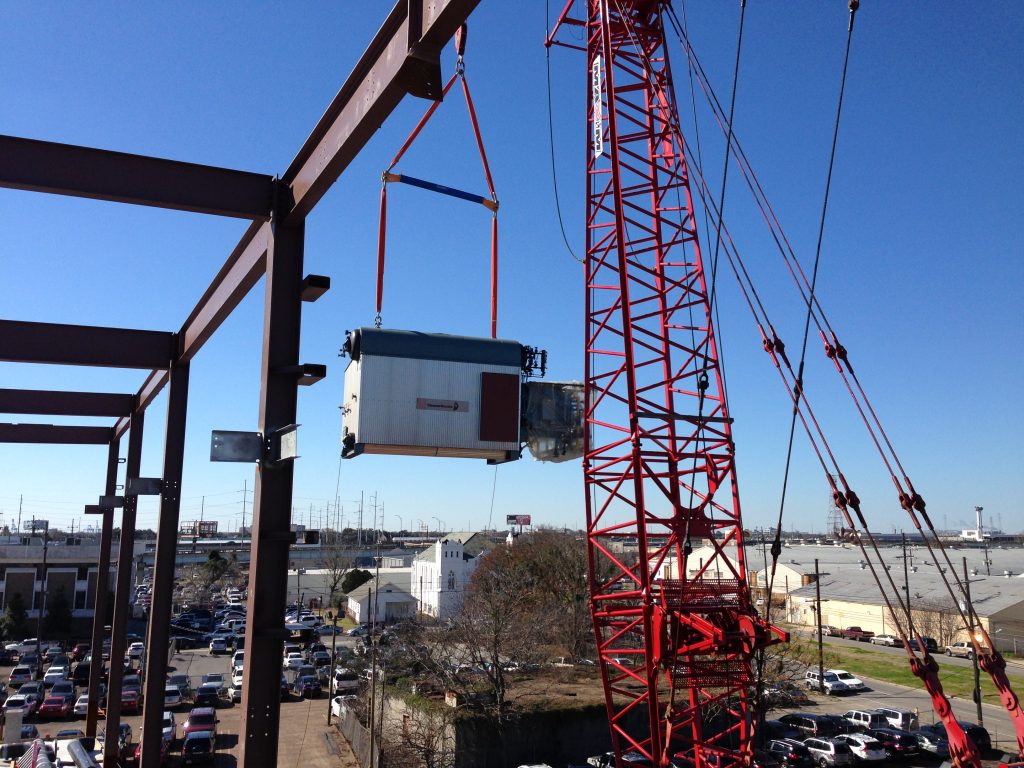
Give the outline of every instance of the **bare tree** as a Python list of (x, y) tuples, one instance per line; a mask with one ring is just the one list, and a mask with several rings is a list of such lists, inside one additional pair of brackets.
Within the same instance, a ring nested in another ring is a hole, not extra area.
[(341, 593), (341, 585), (346, 575), (353, 565), (353, 559), (351, 555), (340, 547), (332, 547), (324, 550), (319, 565), (325, 572), (325, 585), (328, 595), (328, 606), (338, 607), (338, 599)]
[(389, 764), (412, 766), (419, 768), (452, 768), (455, 764), (455, 742), (452, 723), (455, 710), (447, 708), (425, 708), (407, 705), (402, 717), (401, 733), (388, 733), (383, 740), (383, 750)]
[[(956, 641), (963, 629), (963, 623), (957, 605), (949, 598), (924, 601), (915, 600), (910, 612), (914, 632), (923, 636), (935, 639), (939, 649)], [(905, 614), (899, 614), (897, 622), (889, 611), (889, 618), (893, 625), (901, 624), (906, 632), (910, 631)]]

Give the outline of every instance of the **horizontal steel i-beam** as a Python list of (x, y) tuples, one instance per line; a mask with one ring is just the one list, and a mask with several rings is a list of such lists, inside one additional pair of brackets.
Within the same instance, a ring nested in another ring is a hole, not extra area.
[(5, 423), (0, 425), (0, 443), (49, 444), (108, 445), (113, 435), (113, 430), (109, 427), (79, 426), (69, 426), (42, 424), (13, 424)]
[(26, 363), (82, 365), (119, 368), (162, 369), (169, 367), (174, 351), (174, 334), (167, 332), (5, 320), (0, 320), (0, 361)]
[(275, 182), (272, 176), (248, 172), (86, 147), (0, 135), (0, 187), (97, 199), (233, 217), (268, 220), (273, 203)]
[(0, 413), (110, 417), (118, 417), (130, 414), (133, 400), (133, 395), (123, 394), (36, 390), (0, 389)]

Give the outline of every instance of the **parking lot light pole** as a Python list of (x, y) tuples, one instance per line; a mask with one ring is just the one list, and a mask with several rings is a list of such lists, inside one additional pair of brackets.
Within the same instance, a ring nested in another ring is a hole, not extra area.
[(334, 687), (334, 678), (336, 663), (337, 617), (330, 609), (327, 613), (327, 618), (332, 626), (332, 643), (330, 673), (328, 681), (328, 700), (327, 723), (329, 727), (331, 725), (332, 711), (332, 705), (335, 692)]

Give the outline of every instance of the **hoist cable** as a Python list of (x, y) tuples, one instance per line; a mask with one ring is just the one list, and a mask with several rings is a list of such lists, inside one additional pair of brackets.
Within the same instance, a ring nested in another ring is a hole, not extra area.
[(800, 359), (797, 371), (797, 378), (794, 395), (793, 410), (788, 438), (785, 466), (775, 538), (772, 547), (773, 560), (777, 561), (781, 550), (781, 529), (792, 459), (792, 454), (797, 414), (800, 399), (802, 395), (804, 368), (818, 272), (831, 183), (842, 112), (842, 108), (856, 11), (858, 7), (858, 0), (849, 0), (849, 19), (841, 79), (825, 188), (820, 219), (814, 264), (807, 307)]
[[(545, 46), (546, 69), (548, 130), (552, 183), (555, 208), (561, 235), (567, 251), (571, 257), (581, 264), (585, 261), (575, 254), (571, 246), (567, 235), (561, 210), (556, 168), (553, 122), (552, 91), (550, 53), (550, 46)], [(545, 0), (545, 17), (546, 39), (550, 38), (550, 31), (548, 31), (549, 9), (550, 0)]]

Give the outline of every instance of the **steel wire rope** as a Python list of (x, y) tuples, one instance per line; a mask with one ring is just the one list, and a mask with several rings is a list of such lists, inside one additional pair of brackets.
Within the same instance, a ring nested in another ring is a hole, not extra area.
[[(547, 111), (549, 144), (553, 193), (557, 218), (563, 241), (570, 256), (580, 264), (585, 264), (584, 260), (577, 256), (570, 245), (565, 228), (561, 209), (556, 170), (555, 151), (553, 127), (552, 88), (551, 81), (550, 46), (545, 46), (545, 53), (547, 94)], [(549, 21), (550, 17), (550, 0), (545, 0), (545, 26), (546, 32), (545, 39), (550, 39)]]
[(771, 550), (773, 556), (771, 582), (773, 587), (778, 558), (781, 553), (781, 529), (791, 466), (796, 420), (803, 388), (803, 377), (813, 304), (819, 267), (828, 202), (840, 127), (844, 94), (856, 12), (859, 6), (859, 0), (849, 0), (849, 18), (841, 78), (826, 181), (819, 224), (816, 249), (802, 343), (800, 360), (798, 365), (791, 421), (788, 438), (786, 458), (775, 537)]

